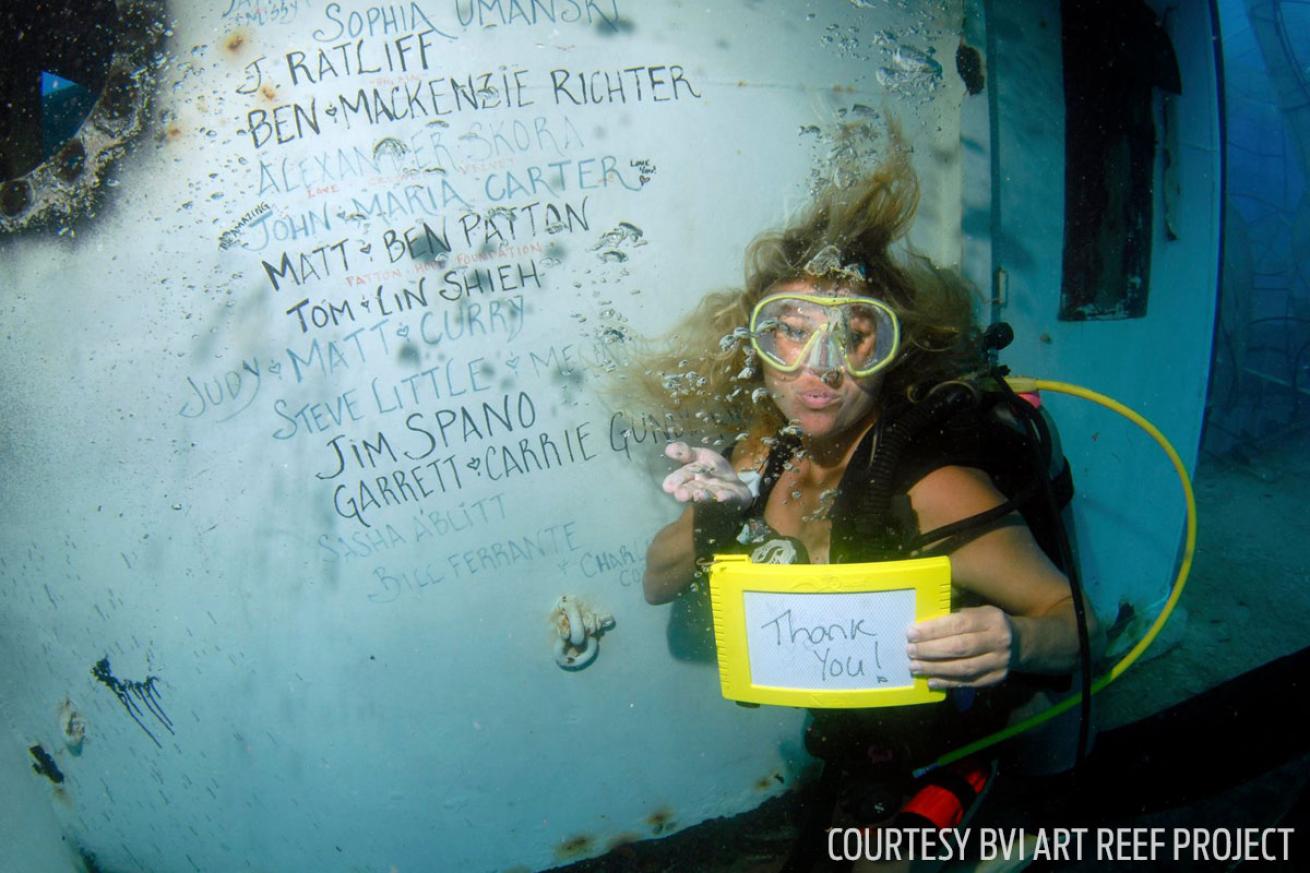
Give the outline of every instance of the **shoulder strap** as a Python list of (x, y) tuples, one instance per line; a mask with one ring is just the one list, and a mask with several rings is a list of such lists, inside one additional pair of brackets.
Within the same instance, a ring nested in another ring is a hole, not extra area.
[[(887, 411), (878, 429), (891, 433), (886, 450), (880, 445), (869, 462), (872, 446), (861, 446), (847, 471), (834, 515), (833, 552), (841, 551), (844, 560), (882, 560), (903, 556), (936, 542), (933, 554), (949, 553), (977, 537), (1013, 521), (1012, 513), (1020, 512), (1049, 556), (1052, 552), (1047, 534), (1061, 520), (1046, 518), (1045, 502), (1036, 499), (1043, 487), (1030, 430), (1007, 419), (1007, 399), (1000, 393), (974, 390), (973, 402), (965, 402), (963, 392), (944, 400), (934, 412), (931, 398), (916, 406)], [(964, 466), (984, 470), (1007, 501), (984, 513), (920, 534), (908, 500), (908, 491), (927, 474), (944, 466)], [(1061, 508), (1072, 495), (1072, 480), (1066, 467), (1054, 484)]]

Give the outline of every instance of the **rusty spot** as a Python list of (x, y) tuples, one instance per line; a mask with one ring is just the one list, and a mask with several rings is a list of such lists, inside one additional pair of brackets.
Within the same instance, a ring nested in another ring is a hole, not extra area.
[(183, 137), (183, 129), (175, 122), (169, 122), (163, 131), (162, 138), (169, 142), (177, 142)]
[(962, 40), (957, 47), (956, 56), (956, 65), (957, 71), (969, 95), (978, 95), (984, 90), (986, 82), (984, 67), (981, 54), (976, 48), (968, 45)]
[(270, 83), (265, 83), (260, 87), (259, 92), (264, 98), (270, 102), (275, 102), (278, 96), (276, 88)]
[(244, 29), (237, 29), (229, 34), (223, 43), (223, 49), (230, 54), (239, 54), (248, 41), (248, 36)]
[(650, 827), (653, 834), (658, 835), (672, 828), (675, 823), (673, 810), (667, 807), (660, 807), (647, 816), (645, 820)]
[(61, 179), (67, 182), (73, 182), (81, 175), (85, 167), (87, 155), (84, 144), (78, 139), (70, 139), (61, 149), (56, 156), (56, 170)]
[(555, 849), (556, 858), (562, 860), (582, 857), (590, 853), (593, 846), (593, 839), (590, 835), (580, 834), (569, 838), (561, 842)]
[(29, 747), (29, 751), (35, 762), (31, 765), (35, 772), (49, 779), (53, 784), (59, 784), (63, 782), (65, 777), (55, 761), (40, 744)]

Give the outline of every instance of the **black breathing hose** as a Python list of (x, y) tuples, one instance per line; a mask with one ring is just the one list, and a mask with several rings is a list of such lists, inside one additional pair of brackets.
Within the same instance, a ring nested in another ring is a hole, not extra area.
[(997, 380), (1017, 418), (1026, 425), (1031, 436), (1035, 437), (1033, 448), (1034, 461), (1037, 465), (1041, 493), (1054, 522), (1053, 528), (1059, 559), (1069, 581), (1078, 634), (1081, 696), (1079, 729), (1074, 768), (1076, 774), (1085, 760), (1090, 733), (1091, 713), (1091, 672), (1090, 639), (1080, 573), (1066, 529), (1060, 521), (1061, 510), (1053, 490), (1049, 473), (1053, 443), (1048, 425), (1041, 412), (1015, 393), (1003, 378)]
[(978, 398), (977, 390), (962, 383), (945, 383), (920, 404), (914, 406), (882, 431), (869, 466), (868, 479), (870, 486), (863, 499), (861, 507), (869, 527), (880, 536), (891, 530), (890, 505), (897, 479), (895, 474), (901, 458), (913, 439), (926, 428), (976, 405)]

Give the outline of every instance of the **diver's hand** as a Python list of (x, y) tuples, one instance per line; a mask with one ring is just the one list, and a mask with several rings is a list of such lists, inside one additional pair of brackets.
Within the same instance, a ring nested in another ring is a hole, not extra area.
[(705, 447), (693, 448), (682, 442), (668, 444), (665, 450), (666, 456), (684, 465), (664, 479), (662, 488), (680, 502), (717, 503), (742, 511), (752, 503), (754, 496), (749, 488), (729, 462), (720, 454)]
[(1014, 624), (1009, 615), (997, 607), (991, 605), (962, 609), (952, 614), (912, 624), (907, 633), (911, 673), (929, 677), (929, 686), (937, 690), (966, 686), (981, 687), (996, 684), (1005, 679), (1014, 660), (1017, 641)]

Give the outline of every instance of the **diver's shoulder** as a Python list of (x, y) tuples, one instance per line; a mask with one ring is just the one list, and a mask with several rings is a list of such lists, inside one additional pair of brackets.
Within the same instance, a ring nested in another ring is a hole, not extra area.
[(984, 512), (1005, 502), (1004, 496), (998, 491), (985, 471), (976, 467), (953, 464), (948, 464), (932, 469), (911, 485), (907, 493), (912, 507), (920, 522), (921, 529), (927, 530)]

